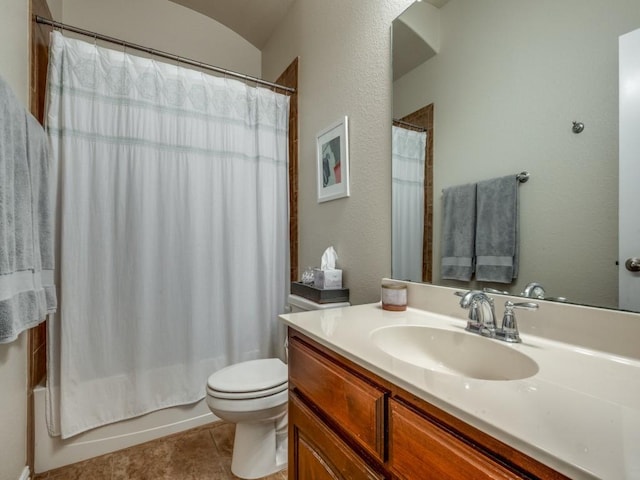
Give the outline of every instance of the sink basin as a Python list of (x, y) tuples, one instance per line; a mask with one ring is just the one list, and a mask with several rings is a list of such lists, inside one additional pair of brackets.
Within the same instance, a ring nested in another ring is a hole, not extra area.
[(416, 366), (447, 374), (477, 379), (502, 381), (525, 379), (538, 373), (538, 365), (533, 359), (509, 346), (498, 341), (482, 337), (478, 335), (461, 331), (454, 331), (424, 326), (410, 325), (401, 325), (378, 328), (370, 333), (371, 339), (378, 348), (395, 358)]

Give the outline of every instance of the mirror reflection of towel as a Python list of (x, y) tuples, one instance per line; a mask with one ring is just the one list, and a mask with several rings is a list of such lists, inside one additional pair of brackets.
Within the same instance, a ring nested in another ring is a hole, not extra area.
[(476, 223), (476, 184), (467, 184), (447, 188), (443, 190), (443, 230), (441, 268), (441, 278), (466, 281), (470, 280), (473, 274), (474, 247)]
[(476, 280), (511, 284), (518, 274), (519, 239), (518, 198), (518, 181), (516, 175), (510, 175), (477, 183), (477, 210), (475, 247), (476, 261)]

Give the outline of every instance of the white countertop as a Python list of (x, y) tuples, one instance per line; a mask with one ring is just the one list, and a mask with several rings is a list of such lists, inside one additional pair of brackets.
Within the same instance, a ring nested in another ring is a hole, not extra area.
[(394, 358), (374, 345), (369, 333), (377, 328), (394, 325), (422, 325), (464, 332), (465, 320), (413, 308), (403, 312), (383, 311), (379, 303), (350, 307), (281, 315), (283, 322), (361, 366), (572, 478), (640, 479), (640, 361), (521, 333), (523, 344), (500, 343), (526, 354), (538, 364), (540, 370), (533, 376), (522, 380), (500, 381), (477, 380), (421, 368)]

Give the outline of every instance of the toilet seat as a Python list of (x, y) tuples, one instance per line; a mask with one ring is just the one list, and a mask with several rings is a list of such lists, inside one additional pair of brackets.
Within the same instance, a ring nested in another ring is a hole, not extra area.
[(212, 397), (223, 399), (237, 400), (262, 398), (274, 395), (288, 389), (288, 382), (285, 383), (269, 389), (245, 392), (226, 392), (220, 391), (207, 387), (207, 394)]
[(277, 358), (270, 358), (243, 362), (226, 367), (210, 375), (207, 381), (207, 394), (216, 398), (238, 400), (268, 397), (280, 393), (288, 388), (288, 374), (287, 365)]

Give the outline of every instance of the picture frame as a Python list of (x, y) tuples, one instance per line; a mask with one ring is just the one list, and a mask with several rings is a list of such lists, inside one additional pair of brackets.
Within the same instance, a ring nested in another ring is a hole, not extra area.
[(348, 139), (348, 117), (346, 116), (319, 132), (316, 138), (317, 162), (317, 198), (319, 203), (349, 196), (349, 162)]

